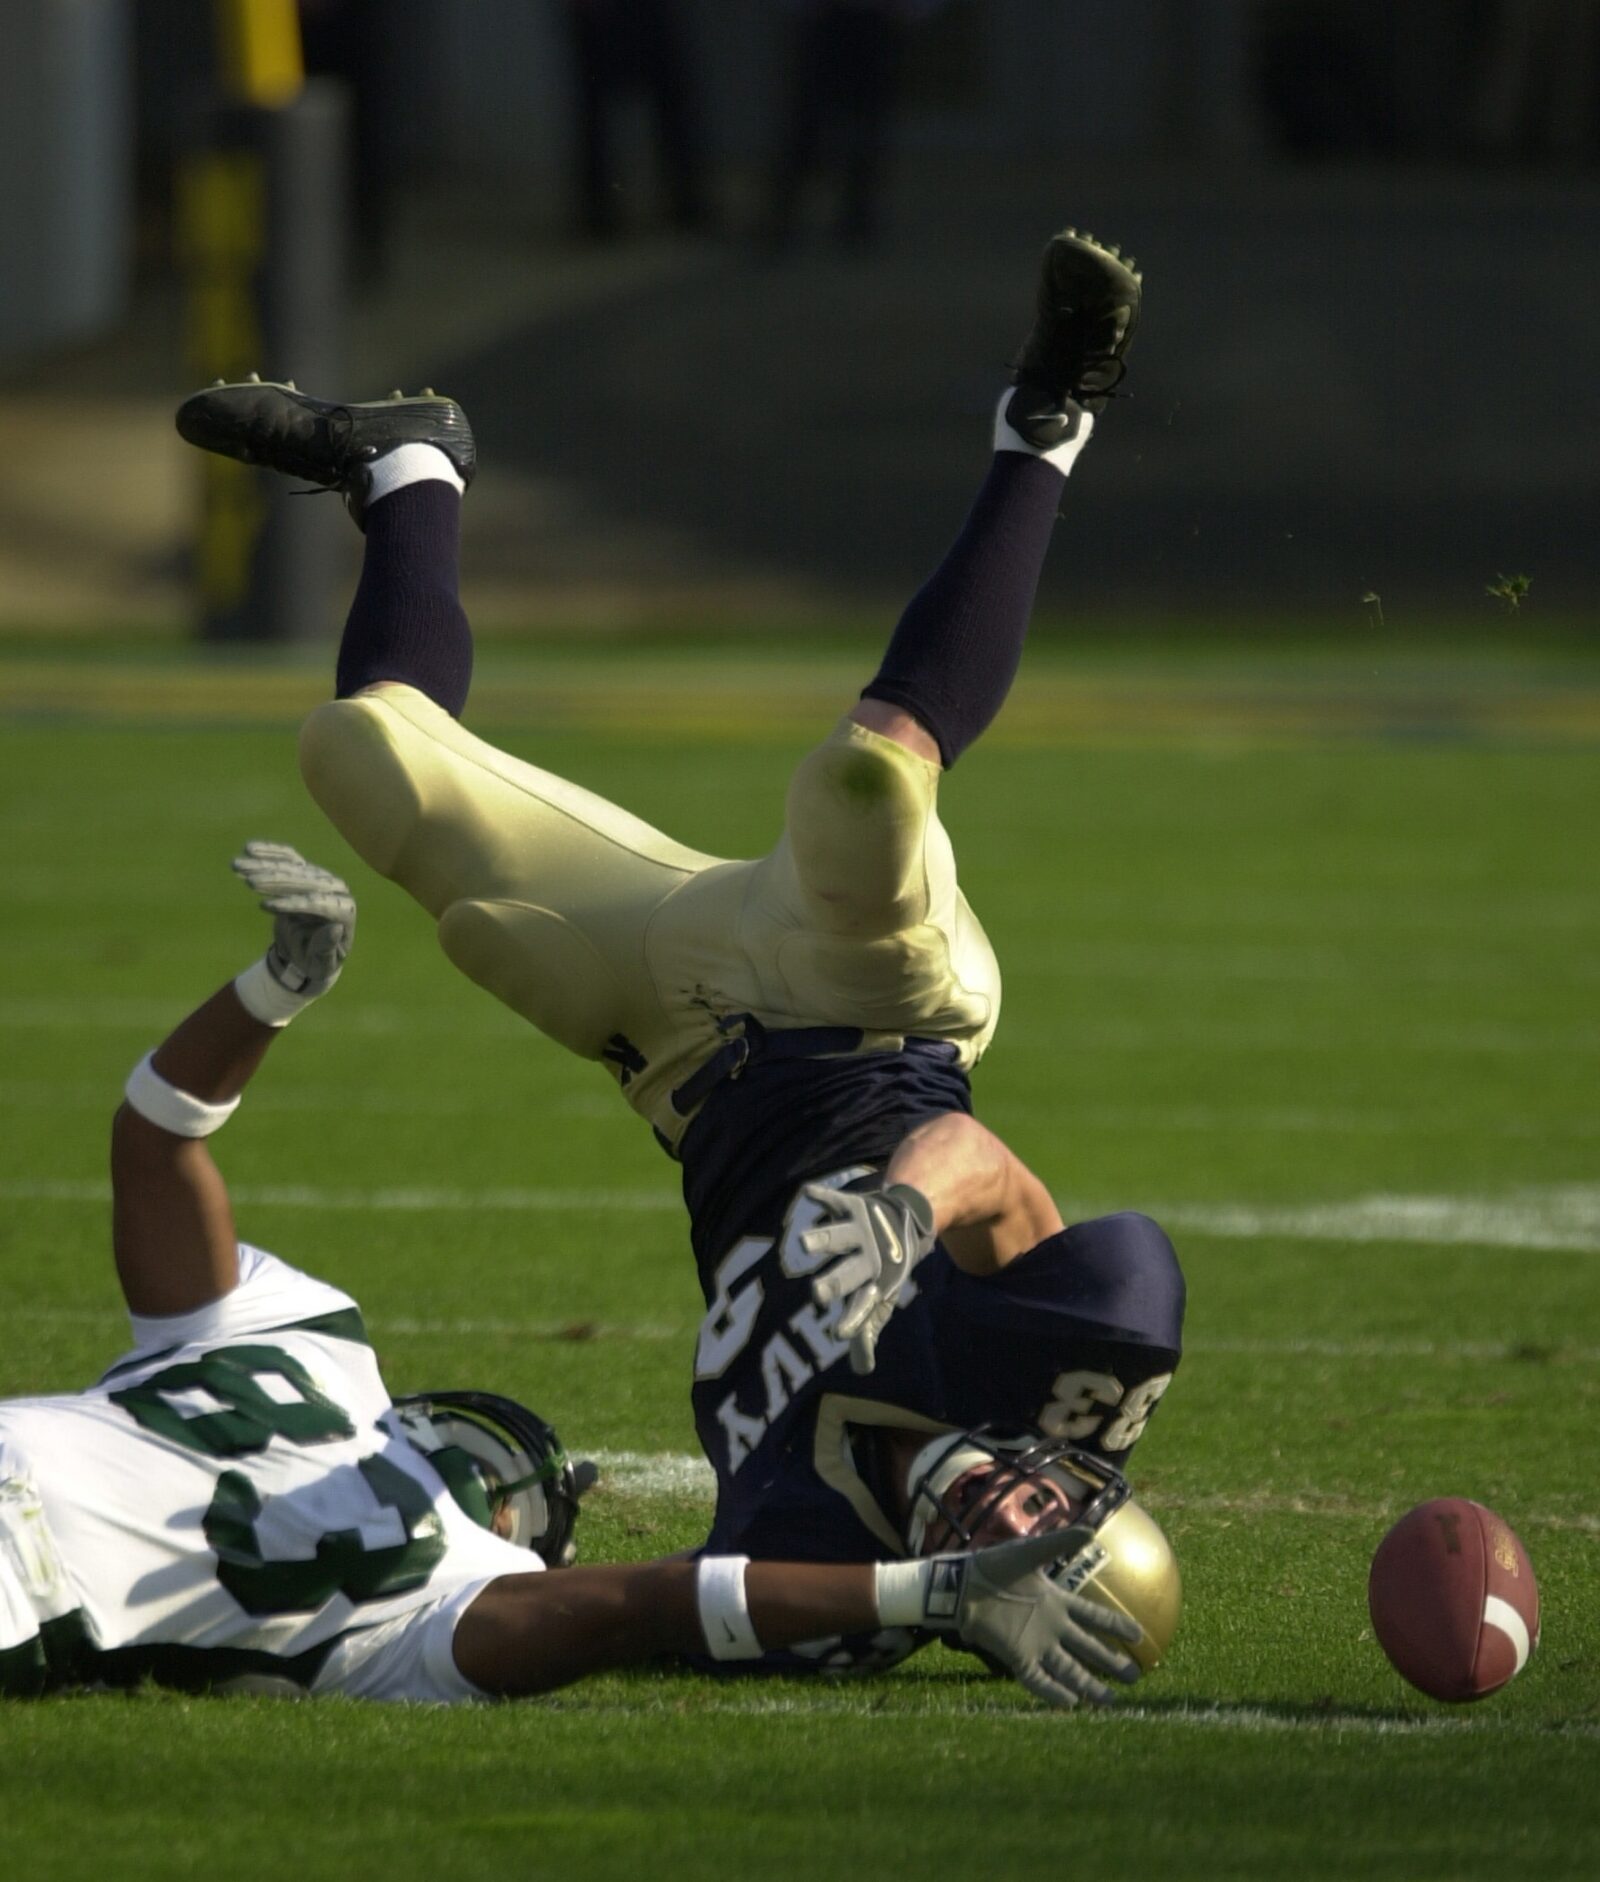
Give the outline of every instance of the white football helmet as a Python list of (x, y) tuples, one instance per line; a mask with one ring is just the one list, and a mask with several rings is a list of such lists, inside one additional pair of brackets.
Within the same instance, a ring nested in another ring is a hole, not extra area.
[(456, 1501), (474, 1520), (516, 1544), (534, 1550), (552, 1568), (570, 1565), (577, 1557), (573, 1532), (579, 1515), (579, 1500), (597, 1479), (596, 1467), (588, 1460), (570, 1461), (552, 1426), (512, 1399), (484, 1392), (454, 1391), (418, 1394), (393, 1401), (402, 1434), (429, 1459)]

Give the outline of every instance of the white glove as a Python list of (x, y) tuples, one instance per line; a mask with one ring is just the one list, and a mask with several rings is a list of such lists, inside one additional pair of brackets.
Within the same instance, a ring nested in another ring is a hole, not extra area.
[(813, 1302), (820, 1310), (844, 1300), (835, 1331), (849, 1343), (851, 1369), (859, 1375), (874, 1370), (876, 1342), (904, 1291), (914, 1268), (936, 1244), (932, 1206), (922, 1192), (906, 1184), (892, 1184), (881, 1190), (850, 1192), (810, 1183), (802, 1192), (833, 1220), (800, 1233), (800, 1246), (808, 1255), (840, 1257), (812, 1281)]
[(1085, 1700), (1104, 1705), (1114, 1699), (1106, 1678), (1130, 1685), (1140, 1677), (1140, 1666), (1111, 1641), (1137, 1642), (1142, 1630), (1132, 1618), (1051, 1581), (1047, 1569), (1077, 1555), (1094, 1540), (1091, 1529), (1073, 1525), (969, 1553), (878, 1565), (879, 1616), (884, 1625), (917, 1625), (957, 1635), (963, 1643), (995, 1661), (1037, 1697), (1056, 1707), (1070, 1708)]
[(336, 982), (351, 947), (357, 907), (344, 881), (306, 860), (290, 846), (253, 839), (233, 861), (232, 868), (260, 898), (260, 906), (275, 917), (272, 944), (265, 957), (239, 976), (234, 985), (245, 1008), (266, 1024), (281, 1026)]

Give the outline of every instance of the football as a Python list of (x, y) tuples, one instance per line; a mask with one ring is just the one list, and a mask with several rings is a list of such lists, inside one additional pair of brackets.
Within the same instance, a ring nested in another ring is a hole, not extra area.
[(1506, 1685), (1526, 1663), (1539, 1637), (1539, 1596), (1532, 1565), (1519, 1538), (1497, 1513), (1467, 1498), (1439, 1498), (1414, 1507), (1387, 1532), (1374, 1555), (1369, 1576), (1368, 1607), (1376, 1637), (1395, 1669), (1414, 1687), (1443, 1702), (1464, 1702), (1482, 1698)]

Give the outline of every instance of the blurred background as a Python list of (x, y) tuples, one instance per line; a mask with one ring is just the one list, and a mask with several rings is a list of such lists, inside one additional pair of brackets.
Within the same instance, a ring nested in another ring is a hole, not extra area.
[(1600, 343), (1600, 4), (1595, 0), (758, 0), (79, 0), (0, 0), (0, 624), (14, 632), (319, 639), (334, 634), (357, 543), (333, 503), (306, 503), (181, 450), (170, 411), (195, 382), (254, 369), (339, 397), (437, 385), (467, 403), (484, 452), (469, 525), (468, 601), (492, 629), (778, 629), (893, 614), (958, 525), (987, 453), (988, 412), (1028, 313), (1040, 240), (1068, 220), (1123, 243), (1147, 270), (1146, 313), (1125, 401), (1076, 479), (1043, 599), (1044, 619), (1232, 628), (1498, 626), (1585, 633), (1600, 563), (1594, 440)]

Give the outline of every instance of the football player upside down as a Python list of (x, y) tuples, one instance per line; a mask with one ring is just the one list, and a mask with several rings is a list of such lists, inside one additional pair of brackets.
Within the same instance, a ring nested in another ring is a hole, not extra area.
[[(491, 747), (463, 726), (473, 647), (457, 584), (461, 500), (477, 469), (472, 433), (460, 406), (435, 394), (340, 406), (286, 385), (218, 383), (181, 406), (178, 430), (195, 445), (340, 491), (366, 539), (364, 566), (338, 657), (336, 697), (305, 724), (300, 764), (313, 796), (367, 864), (404, 887), (435, 919), (442, 948), (461, 970), (560, 1044), (605, 1068), (681, 1169), (706, 1313), (695, 1354), (694, 1411), (718, 1495), (708, 1548), (761, 1558), (875, 1562), (904, 1554), (913, 1506), (960, 1482), (990, 1515), (1104, 1504), (1109, 1489), (1121, 1506), (1104, 1531), (1096, 1586), (1138, 1615), (1137, 1664), (1154, 1664), (1177, 1622), (1177, 1573), (1160, 1532), (1127, 1497), (1120, 1471), (1171, 1380), (1180, 1355), (1185, 1286), (1171, 1242), (1154, 1221), (1132, 1212), (1066, 1225), (1046, 1183), (973, 1116), (969, 1077), (997, 1028), (1001, 976), (983, 929), (958, 887), (952, 846), (935, 810), (940, 777), (995, 718), (1014, 678), (1065, 480), (1121, 380), (1140, 305), (1141, 276), (1115, 249), (1069, 229), (1045, 247), (1034, 320), (995, 415), (993, 458), (969, 516), (944, 560), (907, 607), (862, 697), (793, 772), (782, 834), (765, 857), (739, 862), (696, 852), (593, 793)], [(955, 1455), (950, 1434), (996, 1427), (1026, 1466)], [(1050, 1475), (1061, 1495), (1013, 1495), (1017, 1470)], [(819, 1657), (856, 1659), (852, 1642)]]
[(114, 1255), (135, 1335), (133, 1349), (83, 1393), (0, 1401), (0, 1694), (29, 1696), (69, 1686), (125, 1686), (147, 1678), (184, 1687), (444, 1702), (538, 1693), (605, 1668), (674, 1653), (730, 1663), (831, 1634), (900, 1626), (947, 1632), (1053, 1704), (1068, 1705), (1129, 1669), (1122, 1649), (1139, 1631), (1127, 1617), (1044, 1574), (1095, 1545), (1088, 1521), (976, 1550), (943, 1531), (928, 1559), (874, 1564), (757, 1562), (729, 1552), (629, 1565), (572, 1568), (572, 1527), (590, 1466), (569, 1464), (549, 1426), (515, 1402), (477, 1391), (390, 1400), (354, 1300), (236, 1238), (229, 1194), (204, 1140), (228, 1120), (277, 1033), (339, 976), (354, 932), (355, 906), (344, 884), (279, 844), (251, 844), (235, 864), (275, 918), (272, 949), (190, 1015), (130, 1076), (112, 1139)]

